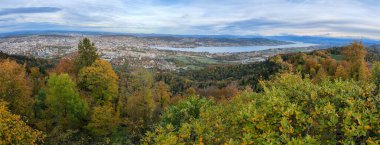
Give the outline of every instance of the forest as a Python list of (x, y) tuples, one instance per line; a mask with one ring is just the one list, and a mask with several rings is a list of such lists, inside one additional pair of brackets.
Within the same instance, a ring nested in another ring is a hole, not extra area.
[(86, 37), (78, 43), (78, 54), (58, 60), (48, 60), (17, 56), (0, 53), (0, 144), (147, 144), (282, 144), (380, 144), (380, 51), (375, 47), (367, 48), (359, 41), (347, 46), (315, 51), (276, 55), (263, 62), (247, 64), (228, 64), (212, 65), (202, 69), (177, 72), (168, 72), (142, 68), (134, 68), (126, 66), (114, 66), (98, 56), (96, 46)]

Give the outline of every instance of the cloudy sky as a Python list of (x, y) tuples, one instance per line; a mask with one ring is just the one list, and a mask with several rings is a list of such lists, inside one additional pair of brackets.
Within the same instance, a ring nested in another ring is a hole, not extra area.
[(92, 31), (101, 31), (135, 33), (193, 34), (199, 34), (216, 35), (221, 34), (244, 35), (312, 35), (338, 37), (348, 37), (380, 39), (380, 0), (0, 0), (0, 32), (6, 32), (30, 30), (69, 30)]

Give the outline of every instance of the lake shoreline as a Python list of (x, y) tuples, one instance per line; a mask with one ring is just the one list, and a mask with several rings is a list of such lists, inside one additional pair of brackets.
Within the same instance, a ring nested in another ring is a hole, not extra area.
[(317, 46), (318, 44), (307, 43), (299, 42), (293, 42), (293, 44), (280, 45), (272, 46), (273, 45), (267, 46), (233, 46), (213, 47), (206, 47), (186, 48), (167, 47), (153, 46), (149, 47), (151, 48), (161, 50), (181, 51), (190, 52), (198, 52), (216, 53), (235, 53), (250, 52), (266, 50), (272, 49), (276, 49), (283, 48), (281, 49), (290, 48), (295, 48), (306, 47)]

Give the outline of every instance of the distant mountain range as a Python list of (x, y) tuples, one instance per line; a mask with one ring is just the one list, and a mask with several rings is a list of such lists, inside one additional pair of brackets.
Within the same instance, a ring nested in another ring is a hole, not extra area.
[(276, 42), (285, 41), (291, 41), (309, 43), (318, 44), (328, 46), (341, 46), (349, 44), (354, 41), (362, 41), (366, 45), (373, 45), (380, 44), (380, 40), (376, 40), (364, 38), (337, 38), (333, 37), (315, 36), (298, 36), (294, 35), (272, 36), (248, 35), (184, 35), (162, 34), (149, 34), (127, 33), (106, 32), (94, 31), (18, 31), (14, 32), (0, 33), (0, 37), (13, 37), (17, 36), (38, 35), (115, 35), (113, 36), (122, 35), (126, 35), (140, 37), (152, 37), (187, 38), (202, 38), (227, 40), (231, 40), (231, 38), (237, 38), (241, 39), (248, 38), (263, 38), (275, 40), (280, 40)]
[(361, 38), (363, 39), (347, 38), (334, 38), (330, 37), (312, 36), (294, 36), (288, 35), (290, 36), (274, 36), (264, 37), (266, 38), (278, 40), (287, 41), (295, 41), (307, 43), (319, 44), (323, 45), (340, 46), (349, 44), (353, 42), (354, 41), (360, 41), (364, 43), (366, 45), (371, 45), (380, 44), (380, 40), (376, 40)]

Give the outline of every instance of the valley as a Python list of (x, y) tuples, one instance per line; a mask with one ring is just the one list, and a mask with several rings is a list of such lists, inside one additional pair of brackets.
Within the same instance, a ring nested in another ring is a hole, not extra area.
[[(131, 67), (137, 67), (154, 68), (162, 70), (175, 70), (201, 68), (207, 65), (214, 64), (227, 64), (232, 63), (243, 64), (267, 60), (268, 57), (281, 53), (302, 52), (306, 52), (322, 48), (321, 46), (315, 45), (299, 45), (298, 43), (261, 38), (215, 38), (211, 37), (205, 38), (201, 38), (173, 36), (144, 36), (122, 35), (109, 35), (95, 34), (91, 35), (79, 33), (60, 33), (58, 34), (45, 34), (19, 35), (0, 38), (0, 51), (13, 55), (21, 55), (39, 58), (53, 59), (65, 57), (69, 57), (77, 52), (77, 44), (79, 40), (85, 37), (89, 37), (95, 44), (101, 57), (115, 65), (127, 65)], [(207, 52), (208, 49), (219, 50), (231, 50), (238, 49), (238, 51), (227, 52), (223, 51)], [(157, 47), (176, 48), (173, 50), (157, 49)], [(199, 48), (206, 50), (204, 51), (192, 52), (192, 48), (195, 50)]]

